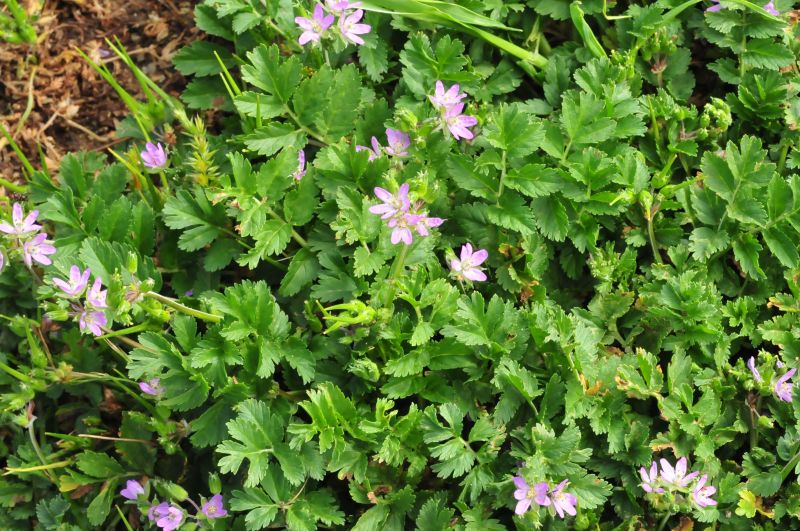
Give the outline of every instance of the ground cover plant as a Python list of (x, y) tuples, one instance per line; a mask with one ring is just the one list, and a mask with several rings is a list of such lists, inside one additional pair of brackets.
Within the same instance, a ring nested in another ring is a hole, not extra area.
[(738, 0), (638, 3), (552, 0), (517, 2), (206, 0), (195, 7), (196, 25), (207, 35), (177, 52), (174, 67), (191, 80), (179, 100), (161, 90), (117, 41), (106, 44), (139, 83), (143, 98), (136, 100), (105, 65), (83, 55), (131, 110), (116, 132), (124, 142), (105, 152), (67, 154), (57, 172), (35, 168), (20, 150), (28, 179), (7, 195), (0, 227), (0, 400), (5, 471), (0, 480), (0, 526), (4, 529), (387, 529), (794, 529), (800, 524), (800, 400), (792, 388), (800, 356), (800, 176), (797, 13), (783, 0), (761, 4)]

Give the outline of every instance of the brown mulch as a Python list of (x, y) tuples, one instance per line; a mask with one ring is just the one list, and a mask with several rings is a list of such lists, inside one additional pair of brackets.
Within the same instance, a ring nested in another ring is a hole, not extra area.
[[(0, 120), (35, 167), (40, 167), (37, 145), (41, 146), (50, 172), (55, 172), (62, 157), (69, 152), (81, 150), (104, 150), (117, 142), (114, 133), (117, 122), (128, 114), (128, 110), (112, 88), (74, 50), (79, 48), (96, 62), (106, 64), (124, 88), (142, 100), (141, 95), (133, 75), (107, 46), (104, 40), (118, 38), (140, 68), (165, 91), (177, 96), (185, 85), (185, 81), (172, 65), (171, 59), (177, 50), (197, 37), (193, 16), (194, 2), (175, 0), (28, 0), (30, 12), (43, 2), (44, 6), (36, 25), (38, 40), (35, 45), (11, 45), (0, 41)], [(0, 175), (9, 180), (22, 182), (21, 164), (6, 140), (0, 134)], [(31, 103), (30, 113), (24, 117)]]

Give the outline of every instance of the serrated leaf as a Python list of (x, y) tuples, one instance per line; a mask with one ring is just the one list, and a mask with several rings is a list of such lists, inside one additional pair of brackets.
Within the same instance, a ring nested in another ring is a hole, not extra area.
[(217, 75), (222, 71), (219, 62), (214, 54), (218, 53), (226, 67), (230, 68), (235, 63), (229, 51), (225, 48), (217, 44), (201, 40), (196, 40), (189, 45), (182, 48), (175, 54), (172, 60), (176, 68), (185, 76), (193, 75), (201, 77), (206, 76)]

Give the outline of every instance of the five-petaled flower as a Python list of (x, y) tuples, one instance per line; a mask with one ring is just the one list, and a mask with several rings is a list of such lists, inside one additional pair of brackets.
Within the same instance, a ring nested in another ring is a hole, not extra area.
[(326, 3), (330, 11), (338, 15), (345, 13), (348, 9), (356, 9), (361, 6), (361, 2), (355, 2), (351, 4), (348, 0), (326, 0)]
[(665, 492), (663, 488), (655, 485), (659, 478), (658, 465), (654, 460), (650, 467), (649, 471), (643, 467), (640, 468), (640, 474), (642, 481), (641, 485), (644, 491), (649, 492), (660, 494)]
[(408, 148), (410, 145), (410, 137), (401, 131), (390, 128), (386, 128), (386, 133), (388, 146), (385, 149), (386, 153), (392, 156), (404, 157), (408, 155)]
[(79, 321), (79, 326), (81, 331), (85, 331), (87, 330), (96, 336), (102, 335), (102, 327), (107, 325), (107, 318), (103, 312), (87, 310), (86, 309), (80, 314)]
[(184, 513), (179, 507), (172, 505), (167, 502), (163, 502), (150, 508), (148, 512), (148, 519), (155, 522), (156, 526), (166, 531), (172, 531), (179, 528), (184, 518)]
[(227, 511), (224, 506), (222, 497), (220, 494), (216, 494), (203, 505), (201, 510), (206, 517), (210, 519), (222, 518), (227, 516)]
[(314, 9), (313, 17), (310, 19), (303, 17), (296, 17), (294, 22), (304, 30), (298, 41), (300, 45), (304, 45), (309, 42), (320, 42), (322, 35), (333, 23), (335, 18), (334, 15), (326, 15), (322, 5), (317, 3)]
[(551, 497), (553, 505), (560, 518), (564, 518), (565, 513), (575, 517), (577, 512), (575, 507), (577, 503), (577, 499), (575, 495), (571, 493), (564, 492), (564, 489), (568, 482), (565, 478), (551, 493)]
[(126, 483), (126, 487), (120, 491), (120, 495), (130, 500), (137, 500), (140, 495), (144, 494), (144, 489), (140, 483), (134, 480), (128, 480)]
[(710, 485), (706, 486), (705, 484), (708, 476), (705, 473), (698, 481), (693, 490), (692, 499), (699, 508), (703, 508), (718, 504), (715, 500), (711, 498), (716, 492), (716, 488)]
[(155, 396), (159, 396), (164, 392), (163, 388), (160, 384), (160, 378), (154, 378), (144, 382), (140, 382), (139, 387), (142, 392), (148, 395)]
[(23, 260), (28, 267), (32, 267), (32, 262), (35, 261), (43, 265), (51, 265), (52, 262), (48, 256), (56, 253), (56, 248), (50, 244), (45, 233), (39, 233), (30, 240), (26, 241), (23, 245)]
[(552, 502), (547, 495), (549, 488), (548, 484), (544, 482), (538, 483), (531, 488), (523, 477), (519, 476), (513, 476), (513, 482), (517, 488), (514, 492), (514, 497), (517, 501), (514, 514), (521, 515), (528, 511), (533, 501), (542, 506), (547, 506)]
[(14, 203), (12, 210), (12, 221), (10, 225), (7, 221), (0, 222), (0, 231), (9, 235), (22, 236), (35, 232), (41, 229), (41, 225), (36, 224), (35, 222), (39, 214), (38, 210), (34, 210), (25, 215), (22, 205), (18, 203)]
[(106, 298), (107, 300), (107, 290), (102, 290), (102, 281), (98, 276), (88, 291), (85, 299), (95, 308), (100, 309), (107, 308)]
[(467, 96), (465, 93), (459, 93), (460, 87), (457, 83), (453, 85), (448, 89), (446, 91), (441, 80), (437, 80), (435, 84), (435, 91), (433, 95), (429, 95), (428, 97), (432, 104), (437, 108), (443, 109), (447, 109), (462, 102), (460, 101)]
[(369, 207), (369, 212), (381, 215), (382, 219), (388, 219), (408, 211), (410, 207), (409, 192), (409, 183), (404, 183), (399, 189), (396, 195), (381, 187), (374, 187), (374, 194), (384, 203)]
[(483, 281), (487, 280), (487, 276), (479, 266), (488, 258), (488, 251), (484, 249), (473, 251), (472, 244), (468, 243), (462, 246), (460, 254), (460, 259), (453, 259), (450, 263), (451, 270), (460, 278), (464, 278), (473, 281)]
[(464, 103), (459, 103), (448, 108), (444, 115), (444, 120), (447, 127), (450, 132), (457, 141), (462, 138), (468, 140), (474, 138), (473, 134), (468, 128), (478, 124), (478, 120), (473, 116), (461, 114), (464, 108)]
[(342, 15), (339, 20), (339, 28), (342, 35), (346, 40), (354, 44), (362, 45), (366, 42), (359, 36), (371, 32), (371, 26), (366, 24), (359, 23), (364, 14), (363, 10), (360, 9), (349, 15)]
[(687, 459), (683, 457), (676, 462), (675, 468), (665, 459), (660, 459), (661, 469), (661, 479), (667, 483), (680, 487), (684, 487), (700, 473), (695, 471), (687, 475)]
[(81, 295), (88, 284), (89, 279), (91, 272), (89, 268), (82, 272), (77, 265), (72, 265), (70, 269), (70, 274), (68, 282), (59, 278), (54, 278), (53, 283), (63, 292), (71, 297), (75, 297)]
[(774, 391), (777, 397), (782, 401), (792, 403), (792, 390), (793, 384), (789, 381), (798, 370), (793, 367), (777, 380), (774, 387)]
[(360, 145), (356, 145), (355, 150), (356, 152), (367, 151), (368, 153), (368, 160), (372, 161), (381, 156), (382, 148), (378, 140), (375, 136), (371, 136), (371, 141), (372, 149), (366, 146)]
[(167, 165), (167, 156), (164, 147), (159, 143), (154, 144), (148, 141), (145, 146), (145, 150), (140, 153), (144, 166), (153, 169), (160, 169)]

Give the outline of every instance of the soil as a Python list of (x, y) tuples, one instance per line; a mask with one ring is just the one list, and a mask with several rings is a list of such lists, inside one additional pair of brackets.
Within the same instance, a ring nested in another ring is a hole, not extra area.
[[(178, 49), (198, 37), (193, 16), (194, 2), (175, 0), (28, 0), (23, 2), (29, 13), (39, 13), (36, 28), (38, 39), (35, 45), (16, 45), (0, 42), (0, 121), (36, 168), (42, 167), (37, 147), (40, 146), (51, 175), (56, 173), (61, 158), (68, 152), (82, 150), (104, 150), (117, 142), (114, 132), (117, 122), (128, 114), (128, 110), (112, 88), (76, 53), (78, 47), (95, 62), (106, 64), (123, 87), (136, 96), (142, 96), (133, 75), (107, 46), (105, 40), (118, 39), (144, 72), (168, 93), (178, 96), (186, 82), (172, 65), (171, 59)], [(24, 182), (20, 162), (5, 138), (0, 134), (0, 176), (11, 181)], [(8, 192), (0, 187), (0, 197)]]

